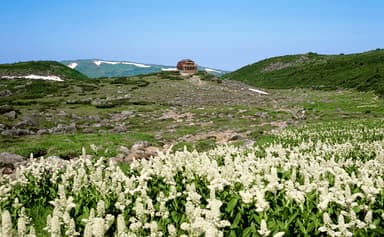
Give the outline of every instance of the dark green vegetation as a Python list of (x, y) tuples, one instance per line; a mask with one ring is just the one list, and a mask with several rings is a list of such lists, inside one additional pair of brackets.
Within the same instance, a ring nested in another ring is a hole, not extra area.
[(384, 96), (384, 49), (378, 49), (363, 53), (346, 55), (342, 54), (338, 55), (321, 55), (314, 53), (277, 57), (264, 60), (251, 65), (246, 66), (232, 73), (225, 75), (226, 79), (242, 81), (257, 87), (278, 89), (297, 88), (301, 88), (322, 89), (331, 90), (343, 88), (352, 88), (361, 91), (374, 91), (379, 95)]
[(76, 80), (80, 80), (87, 79), (87, 77), (79, 72), (71, 69), (58, 62), (52, 61), (31, 61), (29, 62), (23, 62), (11, 64), (0, 64), (0, 76), (24, 76), (32, 74), (43, 76), (57, 76), (65, 80), (71, 79)]

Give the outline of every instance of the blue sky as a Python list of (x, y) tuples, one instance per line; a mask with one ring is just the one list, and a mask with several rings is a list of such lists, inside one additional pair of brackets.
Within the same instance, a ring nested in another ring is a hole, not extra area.
[(181, 58), (192, 58), (199, 64), (221, 69), (232, 70), (268, 57), (290, 54), (312, 52), (332, 54), (360, 52), (378, 48), (384, 48), (384, 1), (376, 0), (238, 0), (235, 1), (215, 0), (172, 1), (168, 0), (64, 0), (2, 0), (0, 8), (1, 31), (0, 36), (0, 63), (5, 63), (30, 60), (55, 60), (96, 58), (110, 60), (127, 60), (145, 63), (153, 63), (173, 65)]

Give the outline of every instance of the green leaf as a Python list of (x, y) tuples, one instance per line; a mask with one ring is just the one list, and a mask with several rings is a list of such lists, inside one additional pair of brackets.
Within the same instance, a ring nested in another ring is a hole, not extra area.
[(231, 230), (229, 236), (230, 237), (237, 237), (237, 235), (235, 231), (233, 230)]
[(254, 223), (251, 223), (251, 227), (250, 225), (251, 229), (251, 233), (253, 234), (256, 234), (257, 232), (257, 230)]
[(295, 213), (292, 215), (291, 216), (285, 224), (285, 228), (287, 229), (292, 222), (294, 220), (295, 220), (298, 214), (299, 213)]
[(174, 222), (177, 223), (179, 222), (179, 215), (176, 211), (172, 211), (171, 213), (171, 217)]
[(248, 228), (245, 228), (243, 232), (242, 237), (247, 237), (252, 235), (252, 231), (251, 227), (246, 227)]
[(241, 213), (237, 213), (237, 214), (231, 226), (232, 229), (240, 227), (237, 225), (240, 223), (241, 217)]
[(302, 222), (300, 221), (302, 220), (298, 220), (296, 223), (298, 226), (301, 232), (301, 234), (305, 234), (303, 235), (307, 236), (307, 231), (304, 226)]
[(231, 213), (236, 206), (238, 201), (238, 199), (239, 198), (235, 197), (231, 199), (228, 204), (225, 210), (227, 213)]

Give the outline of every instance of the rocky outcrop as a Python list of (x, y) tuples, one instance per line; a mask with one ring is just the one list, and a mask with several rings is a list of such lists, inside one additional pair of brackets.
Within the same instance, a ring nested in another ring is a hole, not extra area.
[(111, 120), (112, 122), (116, 122), (123, 121), (127, 119), (133, 115), (133, 112), (131, 111), (123, 111), (120, 113), (112, 114), (111, 116)]
[(22, 118), (22, 121), (18, 122), (15, 126), (15, 128), (21, 128), (32, 127), (36, 127), (38, 126), (38, 122), (36, 118), (30, 116), (26, 116)]
[(1, 132), (1, 135), (6, 136), (16, 137), (19, 136), (30, 135), (34, 133), (35, 132), (33, 132), (28, 129), (14, 128), (10, 128), (12, 129), (5, 130)]
[(16, 168), (27, 163), (27, 161), (21, 156), (16, 154), (4, 152), (3, 152), (1, 153), (0, 154), (0, 173), (3, 174), (12, 174)]
[(145, 141), (139, 141), (132, 145), (130, 149), (126, 147), (122, 146), (119, 148), (120, 154), (115, 158), (113, 158), (114, 161), (119, 162), (127, 162), (132, 161), (136, 159), (147, 159), (155, 156), (159, 153), (157, 152), (163, 149), (160, 148), (152, 145), (149, 142)]

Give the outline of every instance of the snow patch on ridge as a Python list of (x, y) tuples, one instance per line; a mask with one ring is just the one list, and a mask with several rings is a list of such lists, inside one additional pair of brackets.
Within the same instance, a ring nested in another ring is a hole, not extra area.
[(74, 62), (72, 63), (71, 63), (68, 65), (67, 66), (72, 69), (75, 69), (78, 65), (79, 64)]
[(161, 68), (161, 71), (178, 71), (178, 69), (176, 68)]
[(64, 80), (57, 76), (45, 76), (30, 74), (31, 75), (19, 76), (1, 76), (2, 79), (17, 79), (22, 78), (26, 79), (43, 80), (60, 81), (64, 81)]
[(259, 94), (266, 95), (270, 94), (266, 92), (261, 90), (250, 88), (249, 89), (250, 91), (255, 92)]
[(151, 67), (151, 66), (143, 64), (135, 63), (125, 62), (121, 62), (121, 64), (129, 65), (133, 65), (137, 67), (147, 68)]
[(100, 66), (102, 64), (109, 64), (114, 65), (118, 64), (129, 65), (133, 65), (137, 67), (147, 68), (151, 67), (151, 66), (143, 64), (138, 63), (126, 62), (122, 62), (108, 61), (96, 60), (92, 62), (98, 66)]
[(100, 66), (102, 64), (110, 64), (114, 65), (120, 63), (118, 62), (107, 61), (95, 60), (94, 63), (95, 64), (98, 66)]
[(208, 68), (205, 68), (206, 73), (207, 72), (210, 72), (223, 73), (220, 71)]

